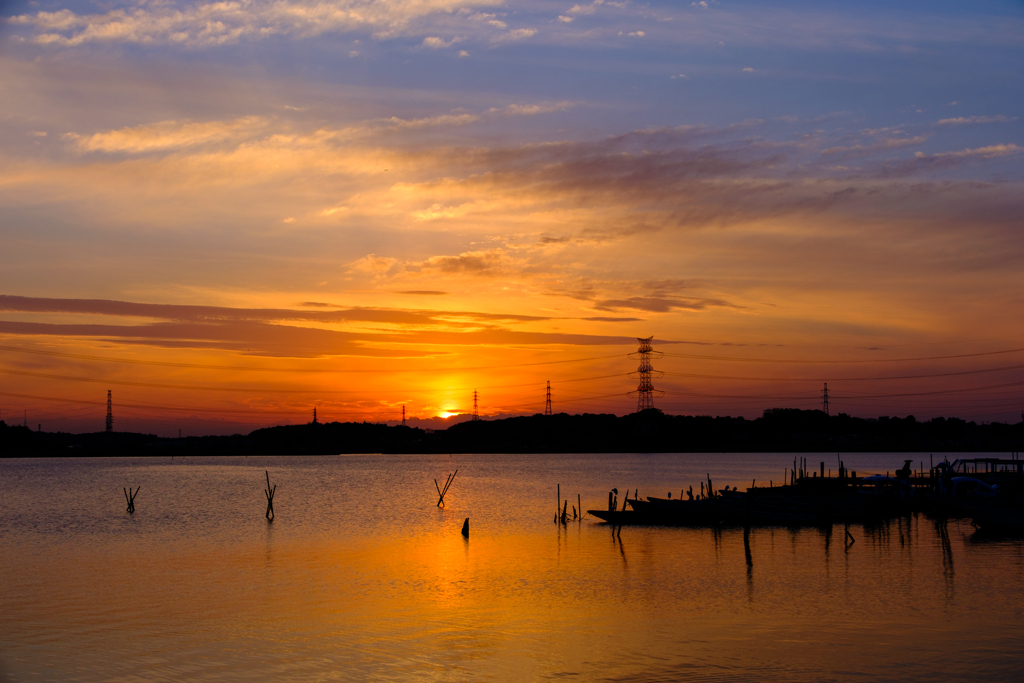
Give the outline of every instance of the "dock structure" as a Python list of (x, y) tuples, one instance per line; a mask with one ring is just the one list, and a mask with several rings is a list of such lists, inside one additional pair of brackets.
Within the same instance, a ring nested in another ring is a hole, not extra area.
[(970, 518), (979, 526), (1024, 528), (1024, 505), (1017, 500), (1024, 492), (1024, 462), (1014, 454), (1012, 458), (988, 457), (964, 458), (936, 463), (904, 459), (902, 466), (883, 474), (861, 475), (847, 468), (841, 456), (837, 456), (837, 469), (834, 477), (821, 461), (816, 469), (804, 457), (794, 458), (793, 466), (785, 468), (782, 485), (756, 486), (756, 482), (741, 492), (736, 486), (716, 489), (710, 476), (700, 484), (700, 494), (686, 498), (626, 496), (620, 510), (610, 492), (608, 510), (589, 510), (590, 514), (615, 525), (630, 524), (690, 526), (745, 525), (820, 526), (844, 524), (847, 548), (856, 542), (849, 530), (850, 524), (877, 521), (922, 511), (944, 518)]

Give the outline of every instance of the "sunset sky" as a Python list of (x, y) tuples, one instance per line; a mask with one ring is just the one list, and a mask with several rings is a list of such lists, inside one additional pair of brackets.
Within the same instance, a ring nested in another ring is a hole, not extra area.
[(315, 405), (321, 421), (396, 421), (404, 404), (413, 425), (444, 427), (440, 414), (470, 412), (476, 388), (483, 418), (541, 412), (549, 379), (555, 412), (634, 412), (637, 337), (655, 336), (657, 406), (669, 413), (758, 416), (770, 407), (819, 408), (822, 384), (828, 381), (832, 412), (1019, 422), (1024, 398), (1024, 2), (556, 2), (548, 0), (229, 0), (221, 2), (41, 0), (0, 4), (0, 419), (50, 431), (100, 431), (108, 388), (113, 392), (116, 429), (174, 435), (244, 432), (263, 425), (308, 422)]

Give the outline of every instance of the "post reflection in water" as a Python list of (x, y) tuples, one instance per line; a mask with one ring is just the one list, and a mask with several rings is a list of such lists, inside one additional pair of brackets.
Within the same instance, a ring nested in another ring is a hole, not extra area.
[[(438, 512), (430, 475), (449, 460), (434, 456), (366, 456), (334, 458), (194, 459), (172, 467), (154, 460), (0, 461), (6, 493), (0, 500), (0, 615), (0, 669), (14, 680), (112, 680), (145, 677), (149, 680), (532, 680), (567, 676), (585, 680), (909, 680), (1018, 679), (1024, 540), (979, 538), (967, 523), (912, 515), (881, 524), (849, 527), (860, 542), (845, 545), (842, 574), (834, 572), (833, 534), (839, 540), (846, 527), (622, 528), (588, 521), (552, 525), (545, 484), (557, 478), (572, 485), (593, 508), (606, 506), (608, 470), (636, 479), (641, 491), (666, 481), (686, 483), (679, 464), (692, 457), (698, 472), (712, 467), (695, 456), (494, 456), (460, 456), (460, 483)], [(119, 484), (128, 468), (147, 493), (146, 504), (127, 519)], [(274, 466), (278, 495), (273, 526), (265, 521), (261, 479), (268, 464)], [(181, 479), (195, 494), (191, 510), (175, 509)], [(472, 540), (459, 533), (464, 518), (473, 519)], [(749, 468), (737, 468), (736, 482), (749, 481)]]
[(945, 597), (947, 602), (952, 601), (955, 596), (955, 578), (952, 545), (948, 531), (948, 522), (945, 517), (935, 519), (935, 526), (939, 540), (942, 552), (942, 570), (945, 588)]
[(751, 530), (749, 526), (745, 526), (743, 534), (744, 542), (745, 560), (746, 558), (747, 593), (748, 601), (753, 601), (753, 560), (750, 545), (750, 534)]

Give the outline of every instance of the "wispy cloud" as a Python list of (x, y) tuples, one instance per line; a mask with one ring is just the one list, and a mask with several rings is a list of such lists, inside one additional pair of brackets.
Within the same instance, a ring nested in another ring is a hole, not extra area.
[(73, 141), (80, 150), (87, 152), (93, 151), (139, 153), (191, 147), (213, 143), (234, 142), (250, 138), (266, 131), (269, 121), (266, 117), (250, 116), (227, 121), (194, 122), (174, 120), (85, 135), (70, 133), (64, 137)]
[(656, 313), (667, 313), (675, 310), (702, 311), (710, 307), (742, 308), (720, 299), (699, 299), (695, 298), (675, 299), (652, 297), (630, 297), (629, 299), (619, 300), (603, 300), (596, 302), (595, 308), (599, 310), (615, 311), (621, 309), (630, 309), (646, 311)]
[(511, 30), (497, 36), (492, 39), (492, 42), (497, 43), (512, 42), (519, 41), (531, 38), (537, 34), (537, 29), (533, 28), (521, 28)]
[(188, 46), (208, 46), (235, 43), (241, 40), (257, 40), (276, 35), (288, 35), (301, 38), (334, 32), (367, 31), (379, 37), (413, 33), (412, 26), (417, 20), (434, 15), (447, 16), (459, 10), (499, 4), (498, 0), (384, 0), (369, 3), (362, 0), (330, 0), (323, 2), (296, 0), (233, 0), (229, 2), (199, 3), (183, 6), (172, 3), (139, 4), (110, 10), (102, 14), (79, 15), (67, 9), (52, 12), (44, 11), (12, 17), (8, 20), (11, 24), (32, 26), (37, 32), (33, 39), (38, 44), (72, 46), (98, 42), (157, 43)]
[(460, 38), (453, 38), (447, 41), (441, 38), (433, 36), (424, 37), (422, 44), (425, 47), (433, 49), (441, 49), (449, 47), (460, 41)]
[(1017, 120), (1017, 117), (1008, 117), (1004, 115), (997, 115), (993, 116), (977, 116), (948, 118), (939, 120), (937, 125), (966, 125), (995, 123), (1003, 123)]
[(425, 270), (435, 269), (445, 274), (475, 275), (492, 277), (511, 274), (521, 271), (525, 264), (525, 260), (513, 256), (503, 249), (493, 249), (465, 252), (455, 255), (434, 256), (419, 264), (415, 267)]
[(866, 145), (838, 146), (832, 147), (822, 150), (821, 155), (840, 157), (853, 157), (868, 156), (879, 152), (903, 148), (909, 146), (919, 145), (928, 139), (924, 136), (916, 136), (908, 138), (885, 138)]
[(567, 12), (567, 14), (586, 15), (593, 14), (596, 10), (596, 8), (603, 4), (602, 0), (595, 0), (590, 4), (574, 4)]
[(397, 262), (397, 259), (388, 257), (379, 257), (374, 254), (370, 254), (349, 264), (351, 271), (362, 272), (377, 276), (385, 275)]
[[(549, 344), (602, 345), (632, 343), (632, 338), (597, 335), (536, 332), (512, 329), (509, 325), (542, 321), (550, 318), (491, 312), (344, 308), (337, 311), (272, 309), (241, 309), (217, 307), (161, 305), (121, 301), (29, 298), (0, 295), (0, 311), (30, 311), (36, 313), (75, 313), (81, 315), (136, 317), (150, 319), (138, 324), (111, 324), (101, 321), (78, 323), (0, 321), (0, 335), (99, 339), (120, 344), (173, 348), (218, 349), (256, 356), (320, 357), (335, 356), (375, 357), (421, 357), (437, 353), (420, 348), (424, 344)], [(365, 322), (393, 326), (388, 329), (342, 329), (289, 324), (300, 321), (333, 324)], [(405, 344), (413, 346), (407, 349), (392, 347)], [(381, 348), (381, 343), (388, 343), (392, 348)]]
[(530, 116), (538, 114), (564, 111), (572, 107), (573, 103), (565, 101), (554, 103), (520, 104), (511, 104), (501, 108), (490, 108), (487, 113), (499, 113), (511, 116)]
[(920, 152), (915, 153), (915, 157), (920, 159), (935, 158), (973, 158), (988, 159), (1020, 153), (1024, 149), (1012, 143), (1010, 144), (999, 144), (976, 148), (968, 148), (957, 151), (943, 152), (930, 155)]

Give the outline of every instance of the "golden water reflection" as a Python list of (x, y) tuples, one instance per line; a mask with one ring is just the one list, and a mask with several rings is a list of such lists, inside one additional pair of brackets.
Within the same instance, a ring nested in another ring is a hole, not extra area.
[(193, 534), (167, 534), (161, 511), (148, 520), (140, 497), (140, 513), (115, 534), (5, 532), (0, 541), (1, 664), (11, 680), (532, 680), (567, 677), (582, 680), (964, 680), (1015, 680), (1021, 669), (1024, 544), (1018, 539), (983, 539), (969, 525), (912, 515), (880, 525), (851, 527), (857, 543), (845, 544), (843, 528), (616, 529), (589, 521), (560, 526), (538, 514), (529, 524), (499, 524), (479, 513), (468, 540), (458, 533), (466, 511), (423, 508), (423, 516), (398, 527), (373, 525), (366, 516), (354, 525), (290, 526), (286, 505), (274, 524), (194, 523)]

